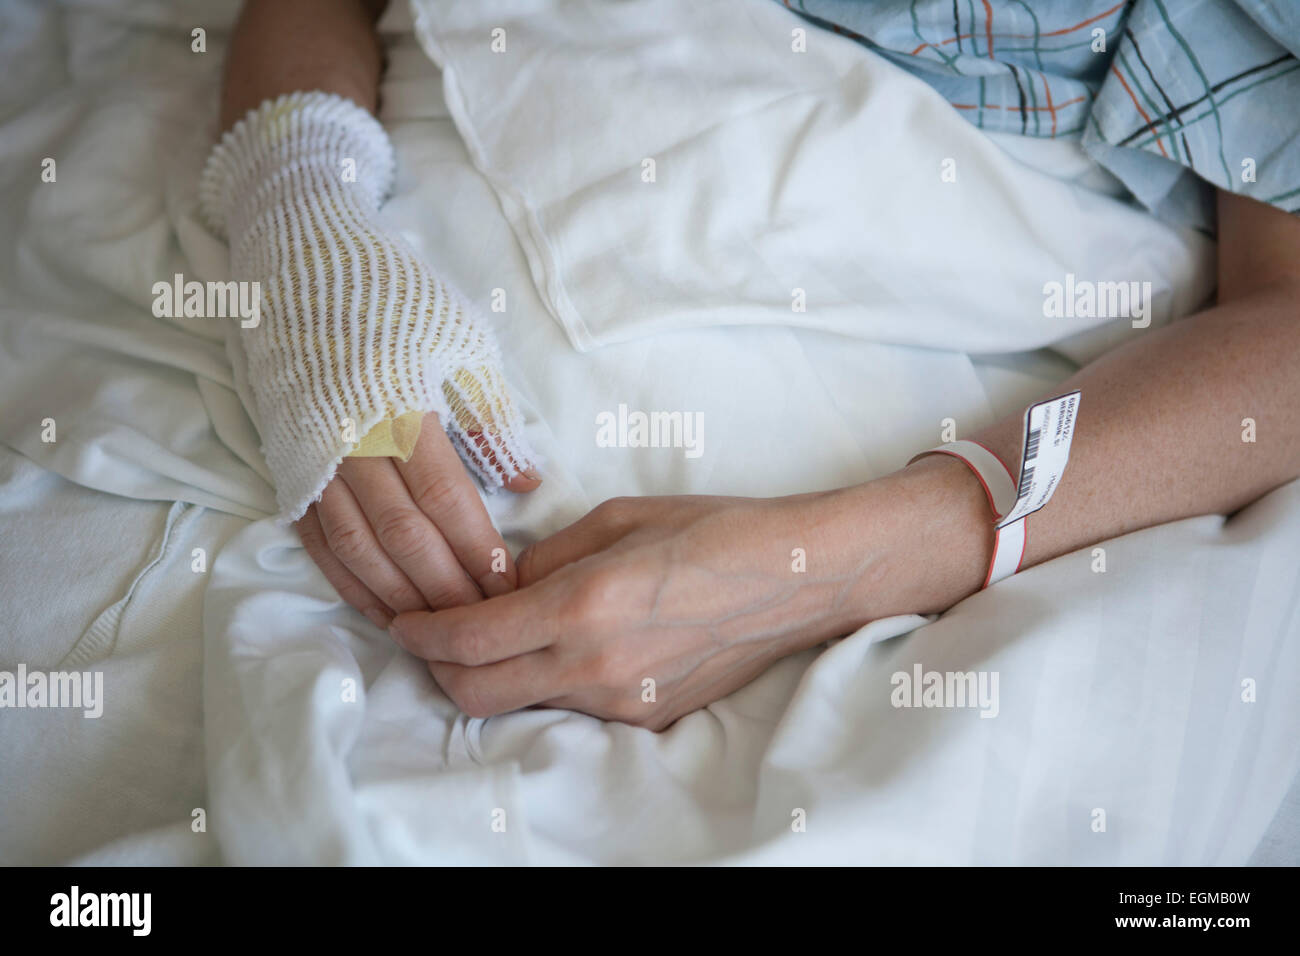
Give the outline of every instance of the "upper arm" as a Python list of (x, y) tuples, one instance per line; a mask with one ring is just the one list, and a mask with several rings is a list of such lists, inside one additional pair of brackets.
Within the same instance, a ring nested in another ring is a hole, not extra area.
[(1300, 217), (1247, 197), (1220, 190), (1218, 194), (1218, 302), (1222, 304), (1282, 281), (1300, 283)]

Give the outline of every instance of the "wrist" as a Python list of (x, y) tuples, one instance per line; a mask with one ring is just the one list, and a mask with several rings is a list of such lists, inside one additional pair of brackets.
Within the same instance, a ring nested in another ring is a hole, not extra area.
[(951, 456), (931, 455), (879, 480), (845, 490), (855, 511), (872, 516), (870, 535), (876, 554), (871, 558), (861, 555), (868, 568), (856, 585), (856, 602), (864, 621), (897, 614), (942, 612), (983, 587), (992, 556), (994, 538), (993, 514), (980, 481), (967, 465)]

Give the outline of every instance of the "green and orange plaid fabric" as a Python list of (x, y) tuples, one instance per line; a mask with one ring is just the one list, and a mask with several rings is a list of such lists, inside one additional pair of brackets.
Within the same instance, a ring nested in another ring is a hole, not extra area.
[(1119, 178), (1138, 200), (1164, 219), (1205, 229), (1213, 228), (1213, 186), (1248, 195), (1294, 213), (1300, 206), (1300, 0), (960, 0), (778, 0), (815, 23), (855, 39), (930, 83), (964, 116), (981, 129), (1041, 137), (1079, 137), (1090, 155)]

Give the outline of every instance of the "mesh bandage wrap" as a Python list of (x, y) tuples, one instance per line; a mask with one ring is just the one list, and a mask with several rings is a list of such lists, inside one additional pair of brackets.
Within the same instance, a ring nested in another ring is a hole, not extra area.
[(200, 185), (200, 209), (210, 228), (230, 239), (233, 277), (262, 283), (261, 324), (239, 331), (246, 368), (239, 369), (253, 394), (266, 460), (275, 482), (282, 521), (294, 521), (318, 498), (340, 462), (374, 425), (413, 411), (436, 412), (467, 464), (491, 490), (533, 460), (524, 440), (522, 422), (506, 391), (497, 345), (487, 325), (472, 318), (465, 301), (376, 217), (394, 179), (394, 150), (380, 123), (360, 106), (331, 93), (292, 93), (261, 105), (228, 131), (209, 157)]

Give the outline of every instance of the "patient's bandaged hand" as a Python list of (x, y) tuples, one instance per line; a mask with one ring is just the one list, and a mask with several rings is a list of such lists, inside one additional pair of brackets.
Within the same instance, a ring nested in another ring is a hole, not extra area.
[(200, 185), (201, 210), (212, 229), (229, 237), (234, 278), (261, 282), (262, 322), (239, 332), (236, 374), (252, 393), (267, 464), (274, 480), (282, 519), (296, 521), (329, 483), (337, 466), (378, 425), (423, 412), (436, 412), (468, 465), (490, 489), (525, 468), (532, 457), (524, 444), (522, 423), (505, 387), (497, 346), (488, 326), (472, 317), (464, 299), (377, 219), (378, 207), (393, 183), (395, 154), (379, 121), (356, 104), (335, 95), (314, 92), (289, 94), (263, 104), (227, 132), (209, 158)]

